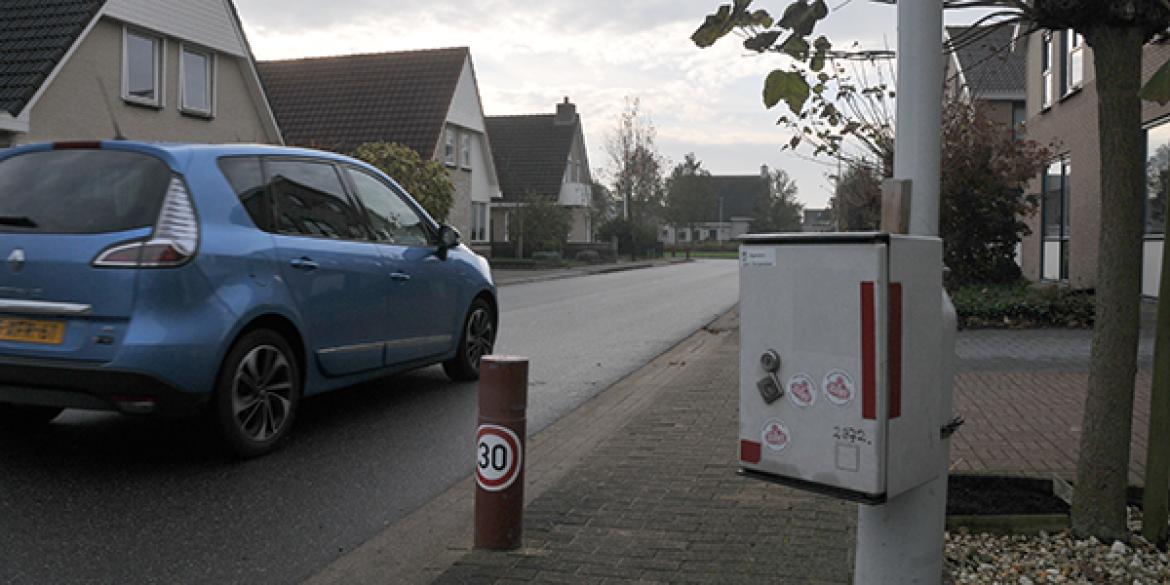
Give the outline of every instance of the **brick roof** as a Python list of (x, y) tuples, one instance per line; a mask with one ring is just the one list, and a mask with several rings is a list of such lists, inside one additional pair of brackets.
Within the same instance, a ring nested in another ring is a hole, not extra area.
[(105, 3), (105, 0), (4, 0), (0, 5), (0, 111), (16, 116), (20, 114), (76, 40)]
[(492, 116), (484, 118), (502, 193), (505, 200), (518, 200), (526, 194), (531, 194), (555, 199), (559, 194), (572, 146), (579, 124), (579, 119), (570, 124), (555, 124), (556, 116), (552, 114), (542, 115)]
[(276, 117), (288, 144), (350, 153), (362, 143), (380, 141), (401, 143), (418, 151), (423, 158), (432, 159), (469, 51), (466, 47), (260, 62), (258, 66)]
[(728, 221), (733, 217), (753, 217), (756, 208), (759, 203), (770, 195), (769, 180), (759, 175), (731, 176), (716, 176), (712, 175), (710, 180), (717, 199), (709, 221), (716, 221), (720, 218), (719, 199), (722, 198), (722, 221)]
[[(989, 26), (977, 27), (957, 26), (948, 28), (948, 49), (953, 50), (957, 58), (970, 91), (975, 98), (990, 95), (1014, 95), (1023, 101), (1026, 91), (1026, 69), (1027, 39), (1019, 39), (1013, 44), (1015, 29), (1010, 26)], [(951, 48), (957, 38), (959, 46)]]

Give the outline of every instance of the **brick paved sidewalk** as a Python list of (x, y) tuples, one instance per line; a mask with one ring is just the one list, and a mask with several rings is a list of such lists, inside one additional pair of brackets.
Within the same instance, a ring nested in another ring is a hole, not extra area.
[(525, 521), (525, 549), (514, 553), (471, 552), (434, 582), (440, 584), (489, 583), (849, 583), (853, 564), (855, 505), (736, 476), (734, 451), (737, 439), (738, 332), (734, 314), (708, 329), (707, 347), (671, 364), (676, 369), (656, 402), (603, 442), (564, 477), (527, 506)]
[[(856, 505), (736, 477), (734, 445), (737, 437), (737, 322), (733, 314), (712, 328), (710, 343), (671, 366), (676, 368), (650, 407), (635, 415), (528, 504), (525, 527), (525, 549), (512, 553), (470, 552), (433, 582), (441, 584), (489, 583), (848, 583), (852, 567)], [(959, 372), (956, 377), (955, 410), (968, 420), (951, 444), (952, 472), (1074, 477), (1086, 380), (1089, 331), (962, 331), (959, 341)], [(1131, 482), (1140, 485), (1143, 470), (1150, 381), (1151, 348), (1148, 331), (1143, 334), (1133, 432)]]
[[(955, 436), (951, 446), (952, 471), (958, 473), (994, 473), (1048, 478), (1055, 475), (1074, 480), (1085, 396), (1087, 392), (1089, 362), (1092, 334), (1090, 330), (981, 330), (960, 332), (957, 350), (959, 361), (955, 387), (954, 410), (968, 422)], [(1154, 335), (1155, 302), (1144, 302), (1142, 309), (1142, 327), (1131, 446), (1130, 484), (1143, 485)]]

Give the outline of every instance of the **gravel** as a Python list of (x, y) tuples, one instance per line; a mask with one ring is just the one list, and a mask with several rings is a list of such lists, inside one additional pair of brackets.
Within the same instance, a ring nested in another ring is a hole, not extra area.
[(1025, 585), (1057, 583), (1147, 585), (1170, 583), (1170, 558), (1143, 539), (1140, 534), (1140, 511), (1131, 508), (1129, 512), (1130, 542), (1101, 543), (1094, 538), (1076, 540), (1067, 532), (1029, 536), (1014, 535), (1004, 536), (968, 533), (964, 530), (947, 534), (945, 548), (947, 571), (955, 584), (980, 584)]

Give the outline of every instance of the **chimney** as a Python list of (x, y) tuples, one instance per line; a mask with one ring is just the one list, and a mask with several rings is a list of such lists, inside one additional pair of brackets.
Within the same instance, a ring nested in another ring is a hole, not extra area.
[(766, 179), (770, 177), (770, 170), (767, 164), (762, 164), (760, 170), (760, 176)]
[(576, 123), (578, 115), (575, 104), (571, 103), (566, 95), (563, 102), (557, 105), (555, 120), (555, 125), (571, 125)]

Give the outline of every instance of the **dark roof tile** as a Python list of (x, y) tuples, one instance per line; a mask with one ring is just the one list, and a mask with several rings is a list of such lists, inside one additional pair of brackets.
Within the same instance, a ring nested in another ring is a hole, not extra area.
[(502, 193), (505, 200), (518, 200), (526, 194), (531, 194), (555, 199), (559, 194), (574, 139), (578, 130), (579, 120), (571, 124), (555, 124), (556, 116), (552, 114), (542, 115), (493, 116), (485, 118), (487, 131), (491, 146)]
[[(722, 176), (712, 175), (711, 179), (712, 187), (716, 196), (716, 203), (708, 221), (716, 221), (720, 219), (727, 221), (733, 217), (751, 217), (760, 203), (770, 195), (770, 188), (768, 179), (760, 175), (728, 176)], [(722, 210), (720, 214), (719, 203), (722, 199)]]
[(465, 48), (456, 48), (260, 62), (258, 66), (273, 109), (288, 144), (351, 152), (362, 143), (382, 141), (400, 143), (415, 149), (424, 158), (432, 158), (457, 85), (470, 51)]
[(948, 49), (954, 51), (968, 86), (975, 97), (990, 95), (1017, 95), (1022, 100), (1026, 90), (1026, 69), (1027, 39), (1014, 39), (1015, 29), (1009, 26), (987, 26), (979, 27), (957, 26), (948, 28)]
[(0, 5), (0, 110), (15, 116), (19, 115), (85, 28), (93, 19), (104, 4), (106, 0), (4, 0)]

